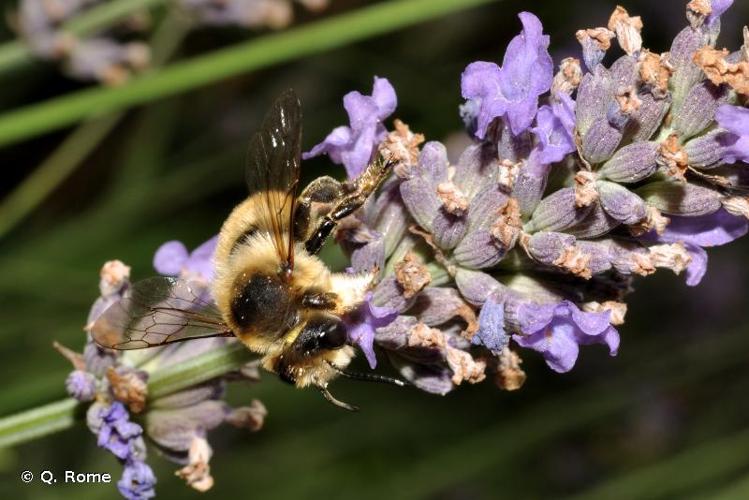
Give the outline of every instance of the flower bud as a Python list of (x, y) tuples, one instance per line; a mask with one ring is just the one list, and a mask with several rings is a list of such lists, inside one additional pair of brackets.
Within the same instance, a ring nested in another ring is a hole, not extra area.
[(589, 129), (583, 138), (582, 145), (582, 153), (586, 160), (592, 164), (596, 164), (601, 163), (609, 159), (613, 155), (622, 139), (622, 132), (610, 123), (608, 118), (599, 118), (593, 122)]
[(493, 296), (499, 301), (503, 300), (510, 292), (508, 288), (488, 274), (483, 272), (459, 268), (455, 276), (455, 281), (462, 296), (471, 304), (475, 306), (481, 306), (488, 297)]
[(442, 205), (437, 195), (435, 185), (422, 175), (418, 175), (400, 184), (400, 190), (403, 201), (411, 215), (422, 228), (432, 231), (432, 222), (437, 214)]
[(542, 264), (563, 268), (576, 275), (586, 278), (591, 278), (591, 272), (589, 266), (590, 256), (586, 255), (580, 248), (575, 245), (576, 241), (575, 237), (564, 233), (550, 232), (544, 231), (532, 235), (527, 246), (530, 256)]
[(591, 207), (586, 207), (578, 208), (576, 204), (575, 188), (562, 188), (543, 199), (538, 205), (534, 211), (527, 228), (527, 232), (546, 231), (561, 231), (576, 224), (585, 219)]
[(578, 241), (577, 246), (581, 252), (588, 256), (589, 256), (588, 267), (592, 275), (596, 275), (607, 271), (612, 268), (610, 251), (607, 244), (596, 241)]
[(696, 168), (705, 169), (710, 169), (722, 165), (722, 158), (724, 150), (723, 140), (727, 133), (724, 129), (714, 129), (701, 136), (692, 139), (684, 145), (684, 150), (689, 160), (689, 165)]
[(538, 163), (536, 158), (532, 155), (519, 171), (517, 178), (513, 187), (512, 194), (517, 201), (522, 215), (527, 216), (531, 215), (536, 208), (542, 198), (546, 188), (550, 165)]
[(605, 163), (597, 173), (600, 178), (608, 179), (615, 182), (624, 183), (632, 183), (637, 182), (653, 174), (657, 167), (657, 162), (659, 147), (659, 143), (649, 141), (647, 142), (636, 142), (625, 146), (616, 152), (612, 158)]
[(468, 199), (472, 199), (478, 191), (488, 184), (495, 182), (499, 169), (499, 160), (497, 157), (497, 151), (489, 144), (478, 144), (469, 147), (462, 153), (455, 168), (454, 175), (452, 179), (460, 188), (462, 192)]
[(599, 64), (591, 73), (586, 74), (583, 78), (579, 88), (576, 103), (576, 128), (583, 138), (595, 120), (605, 117), (613, 94), (613, 85), (610, 72)]
[(590, 239), (605, 235), (620, 225), (621, 223), (606, 213), (600, 203), (594, 203), (591, 210), (585, 218), (578, 223), (564, 230), (568, 233), (580, 239)]
[(493, 266), (499, 262), (504, 256), (507, 250), (505, 246), (493, 236), (490, 230), (486, 229), (471, 230), (460, 242), (453, 252), (453, 256), (459, 265), (471, 269), (481, 269)]
[(439, 210), (432, 222), (432, 235), (437, 246), (443, 249), (452, 249), (459, 243), (466, 233), (468, 227), (468, 223), (465, 214), (461, 215), (456, 215), (447, 213), (443, 210)]
[(633, 113), (626, 130), (627, 135), (631, 135), (632, 142), (643, 141), (651, 139), (660, 126), (669, 109), (671, 102), (670, 97), (662, 98), (656, 97), (646, 92), (639, 94), (641, 103), (639, 109)]
[(394, 277), (388, 277), (379, 283), (373, 292), (372, 301), (377, 307), (385, 307), (400, 312), (407, 310), (413, 303), (413, 295), (407, 297), (403, 290)]
[(596, 184), (600, 197), (601, 204), (606, 212), (615, 219), (625, 224), (634, 224), (645, 218), (646, 214), (646, 206), (644, 201), (638, 196), (630, 191), (626, 187), (607, 181), (598, 181)]
[(635, 192), (649, 204), (666, 214), (688, 216), (706, 215), (717, 211), (721, 206), (721, 194), (714, 190), (689, 183), (683, 183), (671, 181), (658, 181), (644, 185)]
[(591, 29), (579, 30), (576, 33), (576, 37), (581, 45), (583, 52), (583, 59), (589, 71), (593, 71), (596, 66), (602, 61), (607, 51), (611, 45), (611, 39), (615, 37), (615, 33), (606, 28), (600, 27)]
[(670, 81), (673, 99), (672, 114), (678, 114), (681, 110), (683, 100), (690, 88), (703, 79), (703, 75), (701, 70), (692, 60), (694, 53), (707, 43), (704, 36), (701, 32), (690, 27), (686, 27), (675, 37), (670, 50), (668, 59), (670, 64), (673, 68), (673, 74)]
[(715, 115), (715, 111), (720, 104), (724, 103), (727, 93), (726, 89), (722, 87), (718, 87), (706, 81), (691, 88), (686, 95), (680, 112), (673, 115), (674, 119), (672, 125), (674, 129), (680, 132), (682, 140), (692, 137), (700, 133), (709, 125), (713, 122)]

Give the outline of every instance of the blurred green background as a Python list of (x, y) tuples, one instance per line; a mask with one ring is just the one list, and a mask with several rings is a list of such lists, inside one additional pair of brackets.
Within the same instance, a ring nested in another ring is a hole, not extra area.
[[(212, 432), (214, 488), (204, 497), (297, 498), (424, 498), (457, 499), (524, 498), (749, 498), (749, 318), (746, 314), (749, 273), (743, 264), (749, 241), (711, 250), (708, 275), (698, 288), (688, 289), (681, 278), (663, 272), (636, 284), (618, 358), (609, 358), (602, 347), (585, 347), (574, 371), (563, 376), (551, 372), (536, 353), (523, 352), (528, 381), (518, 393), (500, 392), (489, 382), (440, 397), (409, 390), (337, 381), (336, 394), (364, 408), (356, 415), (331, 407), (316, 392), (296, 390), (267, 375), (261, 384), (231, 386), (229, 398), (237, 404), (259, 397), (270, 410), (264, 429), (255, 435), (225, 427)], [(528, 9), (538, 14), (551, 37), (554, 60), (577, 53), (576, 29), (604, 25), (616, 2), (593, 0), (554, 2), (506, 0), (448, 15), (341, 47), (232, 77), (128, 110), (120, 122), (105, 118), (85, 130), (63, 160), (75, 157), (86, 141), (101, 141), (61, 184), (19, 224), (9, 227), (5, 218), (0, 243), (0, 415), (4, 415), (61, 398), (69, 364), (50, 347), (54, 339), (77, 349), (83, 342), (82, 324), (96, 295), (99, 266), (107, 259), (120, 258), (132, 266), (135, 280), (152, 274), (151, 257), (162, 241), (179, 238), (191, 248), (216, 233), (227, 212), (243, 198), (243, 158), (246, 141), (276, 94), (292, 86), (305, 103), (304, 142), (307, 149), (345, 120), (340, 98), (351, 89), (370, 92), (373, 75), (387, 77), (398, 91), (398, 116), (430, 139), (444, 140), (461, 129), (459, 74), (474, 59), (500, 61), (507, 41), (521, 29), (515, 14)], [(0, 453), (0, 497), (5, 498), (117, 498), (114, 485), (24, 485), (18, 477), (19, 471), (41, 469), (110, 472), (118, 479), (121, 469), (112, 456), (96, 448), (94, 437), (82, 426)], [(87, 85), (64, 78), (53, 64), (34, 63), (0, 74), (0, 113), (79, 90)], [(71, 133), (71, 127), (21, 141), (0, 149), (6, 197), (43, 163)], [(645, 44), (654, 51), (667, 51), (672, 37), (686, 24), (682, 0), (626, 0), (629, 12), (643, 16)], [(259, 34), (230, 28), (194, 30), (181, 42), (174, 59), (185, 59), (251, 39)], [(159, 479), (156, 492), (163, 498), (200, 496), (172, 474), (176, 466), (151, 453), (149, 460)], [(749, 20), (749, 2), (738, 0), (723, 20), (722, 45), (739, 47), (741, 26)], [(303, 25), (374, 2), (333, 0), (330, 9), (316, 16), (297, 9), (296, 24)], [(304, 163), (305, 177), (344, 172), (323, 158)], [(41, 183), (54, 181), (59, 156)], [(7, 129), (7, 115), (0, 114), (0, 121)]]

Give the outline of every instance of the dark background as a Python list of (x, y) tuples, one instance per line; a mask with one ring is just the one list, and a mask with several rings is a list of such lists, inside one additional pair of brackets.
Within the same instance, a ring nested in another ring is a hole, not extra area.
[[(506, 394), (489, 383), (463, 387), (443, 398), (411, 390), (337, 382), (338, 396), (364, 408), (358, 415), (341, 412), (312, 391), (298, 391), (266, 375), (260, 385), (230, 387), (229, 399), (237, 405), (259, 397), (270, 411), (264, 430), (254, 435), (226, 427), (212, 432), (214, 488), (204, 497), (297, 498), (427, 498), (450, 499), (540, 498), (749, 498), (749, 319), (746, 315), (748, 274), (745, 264), (747, 241), (712, 250), (707, 278), (694, 290), (665, 270), (636, 284), (618, 358), (610, 358), (601, 346), (585, 347), (573, 372), (561, 376), (552, 372), (535, 352), (523, 352), (528, 381), (521, 391)], [(83, 342), (82, 324), (97, 293), (98, 269), (106, 259), (120, 258), (132, 266), (135, 280), (152, 274), (151, 257), (163, 240), (180, 239), (191, 248), (214, 234), (230, 209), (243, 198), (243, 155), (247, 138), (275, 96), (288, 87), (295, 87), (305, 105), (305, 148), (319, 142), (330, 129), (346, 121), (340, 98), (351, 89), (370, 92), (373, 75), (387, 77), (397, 89), (399, 104), (396, 115), (435, 141), (460, 131), (460, 72), (473, 60), (501, 60), (507, 41), (521, 29), (515, 14), (524, 9), (537, 13), (551, 37), (553, 59), (579, 53), (574, 31), (605, 24), (616, 2), (583, 0), (567, 2), (499, 2), (318, 55), (228, 80), (132, 110), (84, 163), (33, 214), (0, 241), (0, 415), (62, 398), (69, 364), (51, 349), (53, 339), (76, 348)], [(5, 498), (115, 498), (114, 485), (49, 487), (22, 484), (17, 476), (23, 468), (110, 472), (118, 479), (121, 468), (111, 455), (96, 448), (95, 437), (82, 426), (14, 449), (0, 450), (0, 494)], [(62, 76), (53, 65), (39, 64), (5, 77), (0, 88), (0, 104), (6, 109), (73, 91), (83, 86)], [(624, 7), (644, 20), (645, 45), (657, 52), (668, 50), (671, 38), (685, 25), (683, 1), (626, 0)], [(62, 131), (0, 150), (5, 194), (33, 170), (67, 134)], [(255, 36), (239, 29), (197, 30), (184, 42), (179, 57), (188, 57)], [(175, 466), (152, 452), (149, 459), (159, 479), (157, 490), (161, 497), (199, 497), (172, 474)], [(740, 27), (749, 20), (749, 4), (738, 0), (724, 19), (721, 44), (733, 49), (741, 45)], [(304, 163), (304, 175), (312, 178), (324, 172), (341, 176), (344, 171), (323, 158)], [(335, 0), (324, 16), (356, 8), (366, 2)], [(309, 22), (314, 16), (298, 12), (298, 23)]]

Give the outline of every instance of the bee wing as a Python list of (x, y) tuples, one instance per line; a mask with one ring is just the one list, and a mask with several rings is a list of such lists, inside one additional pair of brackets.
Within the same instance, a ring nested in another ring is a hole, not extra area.
[(229, 327), (223, 322), (219, 313), (213, 304), (207, 286), (201, 283), (168, 277), (153, 277), (132, 284), (122, 298), (110, 306), (94, 323), (90, 329), (93, 339), (102, 346), (120, 350), (147, 348), (192, 339), (233, 335)]
[(301, 103), (293, 90), (287, 90), (276, 101), (264, 120), (260, 130), (251, 138), (246, 169), (246, 181), (251, 194), (259, 192), (264, 194), (259, 209), (262, 224), (271, 229), (277, 254), (290, 270), (293, 265), (293, 255), (292, 220), (296, 206), (297, 192), (300, 174), (301, 142)]

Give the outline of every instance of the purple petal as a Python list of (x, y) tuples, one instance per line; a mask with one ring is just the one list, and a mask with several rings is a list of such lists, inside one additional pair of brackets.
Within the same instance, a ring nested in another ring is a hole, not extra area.
[(327, 153), (333, 162), (340, 164), (342, 163), (341, 152), (341, 148), (345, 147), (348, 143), (352, 141), (352, 130), (347, 126), (339, 126), (332, 131), (322, 142), (316, 145), (308, 152), (303, 153), (302, 158), (307, 159)]
[(711, 14), (707, 18), (707, 23), (711, 25), (720, 18), (720, 17), (726, 10), (732, 6), (734, 0), (711, 0), (711, 6), (712, 10)]
[(517, 315), (521, 332), (528, 335), (538, 332), (547, 326), (552, 322), (557, 306), (556, 304), (539, 304), (532, 301), (519, 305)]
[(357, 91), (350, 92), (344, 96), (343, 102), (349, 118), (350, 127), (342, 126), (335, 129), (327, 136), (323, 142), (315, 146), (308, 152), (303, 154), (303, 158), (307, 159), (322, 154), (327, 154), (333, 162), (345, 165), (349, 178), (353, 178), (359, 175), (369, 162), (377, 146), (385, 137), (387, 133), (382, 121), (394, 111), (397, 103), (395, 92), (391, 84), (385, 78), (375, 78), (373, 86), (372, 96), (366, 96)]
[(213, 258), (218, 240), (218, 234), (199, 246), (192, 252), (184, 265), (185, 270), (201, 276), (208, 281), (212, 280), (213, 274)]
[(585, 334), (591, 336), (598, 336), (610, 327), (610, 311), (594, 312), (584, 312), (580, 310), (572, 302), (566, 302), (571, 311), (572, 319), (579, 329)]
[(583, 337), (579, 335), (575, 338), (580, 345), (599, 344), (605, 344), (609, 349), (609, 354), (612, 356), (617, 356), (620, 343), (620, 336), (617, 330), (612, 326), (608, 326), (603, 332), (596, 336), (589, 336)]
[(397, 97), (394, 88), (386, 78), (381, 78), (375, 77), (372, 92), (372, 98), (377, 107), (377, 116), (382, 121), (394, 112), (397, 106)]
[(373, 346), (375, 333), (375, 329), (387, 326), (398, 317), (398, 312), (388, 307), (382, 307), (374, 305), (370, 294), (362, 305), (359, 310), (343, 319), (347, 329), (349, 341), (359, 346), (372, 369), (376, 367), (377, 362)]
[(707, 269), (708, 257), (707, 252), (700, 246), (690, 243), (684, 243), (685, 247), (690, 255), (691, 259), (686, 269), (686, 284), (691, 287), (697, 286), (701, 281), (705, 274)]
[(530, 130), (539, 140), (539, 160), (543, 163), (549, 164), (559, 162), (568, 154), (576, 150), (573, 133), (575, 123), (574, 112), (574, 101), (565, 93), (560, 94), (561, 101), (553, 103), (552, 106), (546, 105), (539, 108), (536, 118), (536, 126)]
[(348, 114), (351, 128), (355, 133), (373, 124), (377, 119), (378, 107), (372, 97), (366, 96), (357, 91), (352, 91), (345, 95), (343, 99), (344, 107)]
[(478, 62), (470, 64), (463, 73), (461, 81), (462, 94), (464, 98), (477, 101), (479, 105), (476, 136), (484, 139), (488, 127), (495, 118), (505, 117), (513, 134), (518, 135), (530, 127), (538, 109), (538, 96), (550, 89), (553, 76), (553, 63), (548, 51), (549, 37), (542, 34), (542, 25), (537, 17), (527, 12), (521, 12), (519, 17), (523, 26), (522, 32), (511, 40), (506, 50), (501, 69), (495, 64), (487, 62)]
[(664, 232), (658, 239), (665, 242), (679, 242), (688, 243), (702, 247), (720, 246), (731, 242), (745, 235), (749, 229), (749, 221), (745, 218), (731, 215), (723, 208), (714, 213), (695, 217), (684, 217), (672, 216)]
[(500, 89), (500, 69), (498, 65), (490, 62), (479, 61), (470, 64), (464, 71), (461, 77), (462, 96), (467, 99), (476, 101), (480, 107), (477, 117), (476, 136), (481, 139), (485, 137), (487, 129), (494, 119), (505, 114), (508, 104)]
[(729, 105), (721, 105), (717, 110), (715, 116), (716, 120), (721, 127), (727, 130), (731, 134), (726, 134), (723, 155), (723, 161), (728, 163), (745, 162), (749, 162), (749, 110), (741, 107)]
[(578, 344), (574, 338), (572, 325), (564, 325), (553, 329), (546, 329), (529, 336), (520, 336), (516, 335), (512, 337), (520, 346), (533, 349), (543, 354), (547, 364), (551, 369), (559, 373), (564, 373), (569, 371), (573, 368), (579, 353), (579, 348)]
[(184, 244), (177, 240), (167, 242), (160, 246), (154, 255), (153, 264), (154, 268), (159, 274), (169, 276), (175, 276), (179, 274), (188, 257), (188, 251)]

